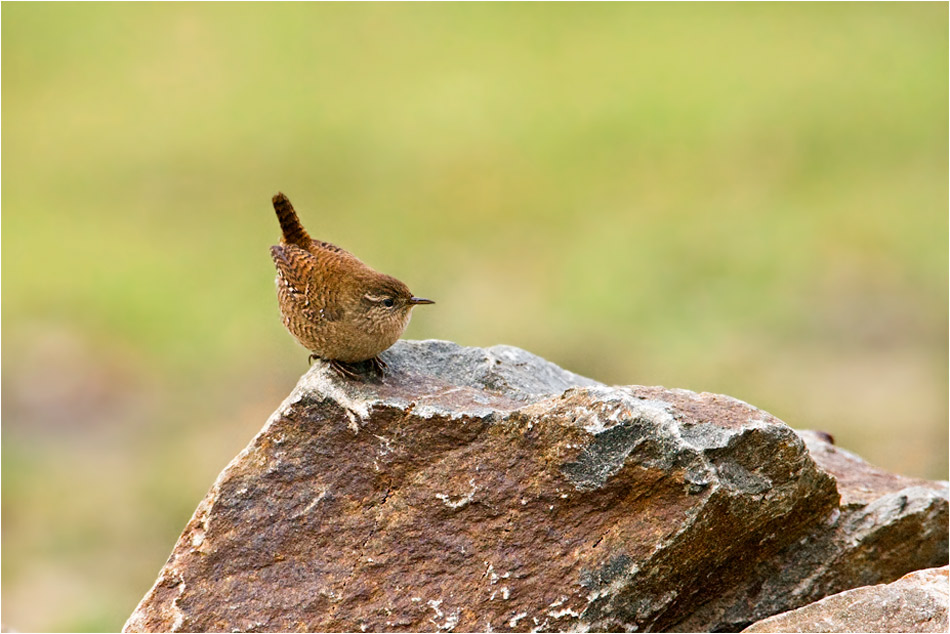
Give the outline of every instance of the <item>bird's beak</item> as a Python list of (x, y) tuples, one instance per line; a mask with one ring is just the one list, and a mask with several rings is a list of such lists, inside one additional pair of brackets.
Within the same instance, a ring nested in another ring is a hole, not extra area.
[(435, 302), (431, 300), (417, 297), (413, 297), (407, 302), (411, 305), (428, 304), (434, 304)]

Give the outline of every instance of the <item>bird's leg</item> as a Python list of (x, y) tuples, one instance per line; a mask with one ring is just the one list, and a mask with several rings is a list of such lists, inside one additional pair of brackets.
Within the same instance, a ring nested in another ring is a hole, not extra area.
[(311, 353), (308, 357), (308, 365), (312, 365), (313, 361), (317, 360), (321, 358), (317, 354)]
[(329, 360), (330, 367), (339, 375), (345, 378), (356, 379), (360, 378), (359, 372), (355, 369), (353, 365), (337, 360)]

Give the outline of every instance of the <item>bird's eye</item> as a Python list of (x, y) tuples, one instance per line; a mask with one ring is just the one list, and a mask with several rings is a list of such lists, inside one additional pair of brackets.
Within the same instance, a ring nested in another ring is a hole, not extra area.
[(388, 308), (394, 306), (394, 300), (388, 297), (383, 300), (382, 304)]

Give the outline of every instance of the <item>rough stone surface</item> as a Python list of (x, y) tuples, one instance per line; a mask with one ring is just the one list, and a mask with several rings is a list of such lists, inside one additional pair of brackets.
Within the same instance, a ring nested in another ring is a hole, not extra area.
[(950, 627), (948, 620), (948, 566), (912, 572), (892, 583), (861, 587), (830, 596), (809, 605), (759, 621), (743, 632), (947, 632)]
[(154, 585), (127, 622), (125, 631), (462, 631), (731, 629), (761, 619), (751, 601), (767, 603), (770, 615), (874, 578), (947, 563), (947, 487), (885, 474), (810, 435), (800, 436), (773, 416), (730, 397), (651, 387), (606, 387), (514, 347), (466, 348), (440, 341), (400, 342), (383, 355), (390, 369), (384, 381), (346, 382), (316, 364), (245, 450), (228, 465), (199, 506)]
[(840, 507), (826, 522), (815, 526), (807, 535), (783, 548), (776, 556), (761, 561), (752, 572), (730, 578), (724, 592), (703, 606), (699, 606), (690, 617), (670, 628), (679, 631), (704, 630), (712, 623), (719, 631), (737, 631), (754, 621), (810, 603), (826, 596), (852, 588), (890, 582), (911, 571), (945, 564), (948, 560), (948, 483), (907, 478), (877, 469), (849, 452), (831, 445), (823, 433), (800, 431), (812, 457), (823, 470), (835, 477), (841, 498)]

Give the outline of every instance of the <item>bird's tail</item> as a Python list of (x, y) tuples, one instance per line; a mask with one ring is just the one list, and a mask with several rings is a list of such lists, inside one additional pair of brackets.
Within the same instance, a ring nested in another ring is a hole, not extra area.
[(274, 196), (272, 200), (281, 228), (283, 235), (283, 240), (288, 243), (297, 245), (305, 248), (309, 245), (311, 238), (302, 225), (292, 205), (287, 197), (283, 193), (279, 193)]

